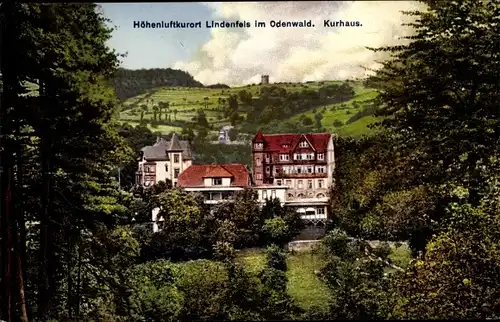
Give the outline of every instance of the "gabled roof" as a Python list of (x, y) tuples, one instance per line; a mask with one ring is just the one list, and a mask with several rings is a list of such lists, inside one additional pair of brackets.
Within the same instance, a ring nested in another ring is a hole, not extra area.
[[(305, 138), (310, 144), (316, 152), (323, 153), (327, 151), (328, 143), (332, 136), (332, 134), (328, 133), (319, 133), (299, 134), (295, 133), (273, 134), (263, 134), (260, 130), (254, 138), (253, 142), (264, 142), (264, 151), (275, 152), (287, 153), (291, 153), (300, 142), (301, 138)], [(288, 147), (283, 147), (284, 144), (288, 145)]]
[(178, 152), (182, 152), (182, 158), (185, 160), (189, 160), (193, 159), (191, 147), (188, 141), (179, 140), (177, 135), (178, 134), (174, 133), (171, 140), (169, 141), (164, 140), (163, 138), (158, 140), (155, 144), (151, 146), (147, 146), (141, 149), (144, 154), (144, 158), (147, 160), (168, 160), (167, 151)]
[(303, 142), (301, 141), (305, 140), (311, 148), (315, 151), (316, 151), (316, 149), (314, 145), (310, 142), (306, 135), (302, 134), (300, 137), (292, 148), (294, 148), (291, 150), (295, 151), (297, 148), (300, 142)]
[(256, 135), (253, 140), (254, 143), (260, 143), (264, 142), (264, 139), (263, 134), (260, 129), (259, 129)]
[(242, 164), (217, 164), (215, 165), (192, 165), (183, 171), (179, 175), (177, 183), (179, 187), (204, 187), (204, 178), (231, 178), (231, 187), (249, 187), (249, 173), (246, 167)]

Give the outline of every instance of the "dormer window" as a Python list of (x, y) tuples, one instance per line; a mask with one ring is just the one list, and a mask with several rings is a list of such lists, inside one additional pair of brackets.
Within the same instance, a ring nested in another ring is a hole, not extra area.
[(222, 178), (213, 178), (212, 183), (215, 187), (216, 186), (222, 185)]
[(263, 143), (255, 143), (254, 146), (255, 149), (263, 149)]
[(285, 144), (287, 143), (281, 145), (283, 146), (281, 147), (285, 148), (289, 148), (290, 147), (289, 144)]
[(299, 143), (299, 147), (303, 148), (307, 148), (308, 147), (308, 143), (305, 141), (303, 141)]
[(288, 161), (289, 159), (289, 155), (287, 154), (280, 154), (280, 161)]

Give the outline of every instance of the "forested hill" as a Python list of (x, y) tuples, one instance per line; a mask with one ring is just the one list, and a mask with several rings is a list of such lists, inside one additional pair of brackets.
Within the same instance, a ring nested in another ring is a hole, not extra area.
[(148, 90), (159, 87), (165, 86), (198, 87), (203, 87), (203, 84), (195, 80), (189, 73), (179, 70), (169, 68), (165, 69), (156, 68), (154, 69), (148, 69), (132, 70), (120, 68), (111, 82), (112, 86), (115, 88), (117, 97), (121, 100), (123, 100), (142, 94)]

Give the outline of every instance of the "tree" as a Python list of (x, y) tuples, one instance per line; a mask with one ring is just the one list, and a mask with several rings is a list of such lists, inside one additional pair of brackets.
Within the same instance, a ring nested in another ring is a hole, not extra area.
[[(392, 266), (387, 259), (390, 250), (387, 245), (382, 245), (377, 248), (373, 248), (363, 241), (351, 238), (343, 231), (335, 229), (322, 239), (320, 249), (325, 265), (321, 270), (320, 275), (332, 292), (332, 302), (330, 306), (329, 319), (385, 319), (388, 315), (391, 297), (391, 288), (390, 280), (383, 268)], [(396, 274), (403, 269), (399, 268), (391, 274)]]
[(157, 119), (157, 114), (159, 110), (158, 106), (154, 105), (156, 106), (153, 106), (153, 120), (156, 121)]
[(228, 136), (231, 142), (232, 141), (236, 141), (238, 136), (238, 132), (235, 128), (231, 128), (228, 132)]
[(494, 319), (500, 317), (500, 291), (496, 277), (500, 269), (500, 255), (498, 251), (498, 246), (500, 222), (497, 214), (499, 201), (497, 187), (484, 199), (479, 207), (474, 207), (469, 204), (453, 204), (450, 210), (450, 217), (448, 229), (435, 238), (429, 243), (425, 257), (414, 262), (404, 277), (398, 284), (398, 305), (394, 311), (394, 318), (410, 318), (445, 319), (449, 318), (474, 319)]
[(199, 197), (195, 197), (186, 192), (177, 189), (164, 192), (155, 197), (155, 206), (160, 208), (158, 216), (163, 218), (162, 226), (162, 230), (153, 236), (151, 243), (147, 248), (145, 252), (147, 258), (166, 258), (174, 260), (180, 260), (188, 258), (196, 258), (208, 256), (212, 254), (214, 219), (207, 216), (203, 198)]
[(401, 137), (400, 150), (404, 148), (408, 157), (414, 159), (413, 163), (422, 179), (439, 185), (449, 181), (462, 182), (472, 188), (469, 198), (474, 203), (479, 200), (478, 192), (484, 184), (483, 178), (479, 177), (476, 168), (479, 163), (490, 164), (489, 157), (498, 146), (496, 134), (499, 130), (500, 120), (496, 106), (500, 105), (499, 84), (495, 79), (499, 69), (500, 55), (490, 44), (498, 42), (500, 28), (496, 22), (500, 7), (497, 1), (466, 1), (441, 3), (425, 12), (409, 13), (420, 18), (413, 25), (416, 30), (416, 34), (408, 45), (400, 47), (391, 47), (380, 49), (392, 52), (394, 58), (384, 64), (384, 68), (375, 79), (386, 84), (378, 100), (383, 107), (378, 114), (396, 116), (383, 121), (382, 126)]
[[(20, 295), (16, 298), (27, 307), (23, 319), (27, 321), (26, 312), (36, 311), (39, 320), (48, 320), (52, 317), (70, 318), (79, 313), (82, 282), (78, 267), (86, 256), (81, 251), (89, 240), (82, 236), (94, 234), (101, 225), (113, 226), (119, 215), (123, 214), (126, 195), (118, 190), (112, 174), (113, 168), (130, 152), (118, 135), (116, 125), (110, 120), (115, 111), (115, 98), (107, 83), (119, 64), (116, 55), (105, 44), (112, 32), (105, 27), (105, 20), (96, 10), (96, 5), (22, 4), (11, 3), (2, 7), (5, 18), (2, 33), (5, 37), (1, 46), (12, 48), (2, 59), (2, 74), (5, 78), (7, 119), (20, 128), (2, 127), (2, 135), (16, 134), (23, 138), (20, 151), (12, 151), (6, 144), (1, 156), (14, 152), (18, 168), (30, 171), (17, 172), (14, 183), (23, 189), (15, 190), (15, 208), (19, 213), (15, 226), (11, 225), (11, 236), (26, 236), (26, 222), (40, 222), (31, 234), (29, 243), (22, 241), (21, 245), (35, 245), (28, 248), (20, 247), (31, 267), (25, 269), (18, 265)], [(38, 88), (38, 95), (24, 95), (26, 81)], [(11, 320), (14, 306), (3, 308), (1, 316)], [(5, 176), (6, 166), (2, 172), (2, 191), (12, 179)], [(2, 294), (2, 303), (9, 303), (12, 294)], [(24, 293), (24, 285), (30, 286)], [(35, 293), (39, 300), (32, 299)]]
[(309, 117), (307, 116), (302, 119), (302, 124), (306, 126), (311, 126), (313, 123), (312, 119)]
[(322, 121), (323, 115), (322, 113), (317, 113), (314, 115), (315, 121), (315, 127), (319, 130), (321, 130), (322, 126), (321, 119)]

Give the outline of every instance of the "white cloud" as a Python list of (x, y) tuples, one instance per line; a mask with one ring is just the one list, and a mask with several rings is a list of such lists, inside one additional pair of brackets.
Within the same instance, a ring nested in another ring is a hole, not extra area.
[[(362, 66), (372, 68), (378, 65), (374, 62), (382, 58), (381, 54), (369, 51), (364, 47), (377, 47), (401, 43), (400, 37), (409, 34), (411, 30), (400, 25), (411, 18), (402, 14), (402, 10), (410, 11), (424, 8), (422, 3), (411, 1), (394, 1), (324, 2), (312, 1), (310, 2), (270, 2), (206, 3), (205, 5), (214, 10), (214, 20), (236, 21), (249, 21), (253, 24), (256, 19), (267, 22), (274, 20), (312, 20), (316, 28), (272, 28), (268, 26), (264, 28), (232, 29), (212, 29), (210, 40), (202, 46), (198, 55), (190, 61), (182, 61), (175, 63), (173, 67), (188, 71), (198, 80), (205, 84), (223, 83), (234, 85), (259, 82), (261, 74), (269, 74), (272, 82), (290, 82), (363, 77), (366, 73)], [(344, 27), (328, 28), (323, 26), (324, 19), (362, 22), (362, 27)]]

